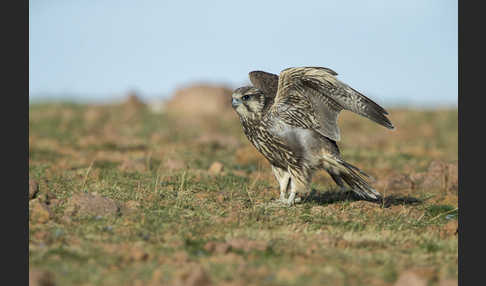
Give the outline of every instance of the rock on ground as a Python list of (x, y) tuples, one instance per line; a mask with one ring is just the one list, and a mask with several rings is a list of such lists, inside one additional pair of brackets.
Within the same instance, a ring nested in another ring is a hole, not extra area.
[(39, 189), (39, 185), (38, 182), (33, 179), (29, 179), (29, 200), (30, 200), (36, 197), (38, 193)]
[(44, 223), (45, 223), (50, 220), (51, 216), (52, 218), (52, 213), (49, 207), (43, 202), (42, 202), (38, 199), (34, 199), (29, 202), (29, 206), (30, 218), (33, 222)]
[(220, 254), (224, 254), (228, 253), (231, 249), (231, 245), (227, 243), (223, 242), (218, 242), (210, 241), (205, 244), (204, 249), (209, 252), (214, 253)]
[(458, 169), (457, 164), (448, 163), (440, 161), (432, 161), (426, 172), (415, 173), (411, 174), (393, 174), (379, 180), (376, 185), (381, 189), (384, 189), (392, 191), (397, 190), (411, 189), (440, 188), (450, 190), (458, 190)]
[(439, 282), (439, 286), (457, 286), (458, 284), (458, 280), (446, 279), (444, 279)]
[(208, 286), (213, 285), (209, 277), (205, 271), (202, 266), (198, 265), (194, 266), (196, 267), (192, 267), (190, 271), (187, 271), (181, 274), (177, 279), (175, 285), (180, 286)]
[(441, 161), (436, 160), (436, 161), (431, 162), (426, 172), (414, 174), (412, 175), (412, 179), (417, 187), (424, 188), (443, 188), (449, 190), (458, 190), (458, 169), (457, 164), (448, 163)]
[(104, 197), (97, 194), (81, 193), (76, 193), (67, 201), (65, 211), (65, 215), (72, 216), (102, 216), (115, 215), (119, 213), (119, 207), (117, 203), (113, 200), (109, 198)]
[(458, 231), (458, 221), (456, 220), (452, 220), (443, 226), (440, 232), (440, 234), (443, 238), (444, 237), (455, 235)]
[(395, 283), (394, 286), (425, 286), (427, 285), (427, 281), (415, 273), (411, 271), (406, 271), (401, 274)]
[(210, 174), (215, 175), (216, 175), (220, 174), (223, 170), (223, 164), (219, 162), (213, 162), (208, 170)]
[(29, 271), (29, 285), (32, 286), (53, 286), (55, 285), (54, 280), (54, 276), (51, 272), (42, 270), (34, 269), (33, 269)]

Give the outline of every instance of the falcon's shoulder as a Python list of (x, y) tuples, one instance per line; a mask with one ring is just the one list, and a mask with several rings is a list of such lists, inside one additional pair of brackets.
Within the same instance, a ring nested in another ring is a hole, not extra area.
[(304, 67), (300, 68), (289, 68), (282, 71), (279, 76), (278, 89), (271, 112), (274, 116), (278, 117), (286, 123), (290, 125), (307, 129), (312, 129), (321, 134), (335, 141), (339, 141), (340, 137), (340, 133), (337, 124), (337, 117), (342, 107), (330, 98), (320, 96), (318, 92), (310, 87), (305, 80), (306, 76), (309, 80), (312, 76), (320, 75), (322, 76), (318, 79), (330, 89), (337, 87), (337, 81), (334, 76), (336, 73), (330, 69), (314, 67)]

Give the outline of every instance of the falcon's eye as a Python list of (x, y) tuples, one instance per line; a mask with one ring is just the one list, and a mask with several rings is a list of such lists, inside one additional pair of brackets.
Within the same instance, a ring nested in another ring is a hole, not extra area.
[(251, 97), (249, 95), (245, 95), (241, 98), (245, 101), (247, 100)]

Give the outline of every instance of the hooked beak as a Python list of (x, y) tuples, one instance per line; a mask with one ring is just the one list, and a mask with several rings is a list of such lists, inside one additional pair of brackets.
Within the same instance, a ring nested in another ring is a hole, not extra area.
[(232, 98), (232, 106), (233, 108), (237, 108), (242, 102), (241, 100), (236, 98)]

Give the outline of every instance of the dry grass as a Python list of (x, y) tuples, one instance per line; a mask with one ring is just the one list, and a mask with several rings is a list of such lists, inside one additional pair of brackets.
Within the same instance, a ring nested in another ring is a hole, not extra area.
[[(151, 112), (142, 105), (127, 104), (95, 106), (70, 104), (38, 104), (29, 106), (29, 177), (38, 183), (38, 193), (31, 202), (29, 260), (31, 269), (51, 272), (57, 285), (393, 285), (402, 272), (410, 271), (431, 285), (438, 285), (444, 279), (457, 279), (457, 188), (446, 186), (389, 185), (386, 181), (398, 174), (409, 175), (425, 172), (433, 160), (457, 164), (457, 110), (429, 111), (391, 110), (391, 119), (398, 130), (391, 132), (353, 114), (343, 114), (340, 119), (343, 141), (339, 143), (345, 159), (358, 166), (377, 179), (378, 190), (389, 198), (387, 205), (357, 200), (349, 194), (338, 192), (326, 173), (318, 173), (313, 182), (314, 196), (305, 203), (292, 208), (272, 207), (266, 203), (278, 197), (277, 184), (266, 162), (251, 147), (242, 133), (235, 116), (225, 114), (225, 120), (208, 116), (189, 121)], [(118, 211), (103, 216), (75, 215), (66, 209), (72, 195), (79, 192), (95, 193), (116, 203)], [(222, 170), (207, 171), (215, 161), (224, 165)]]

